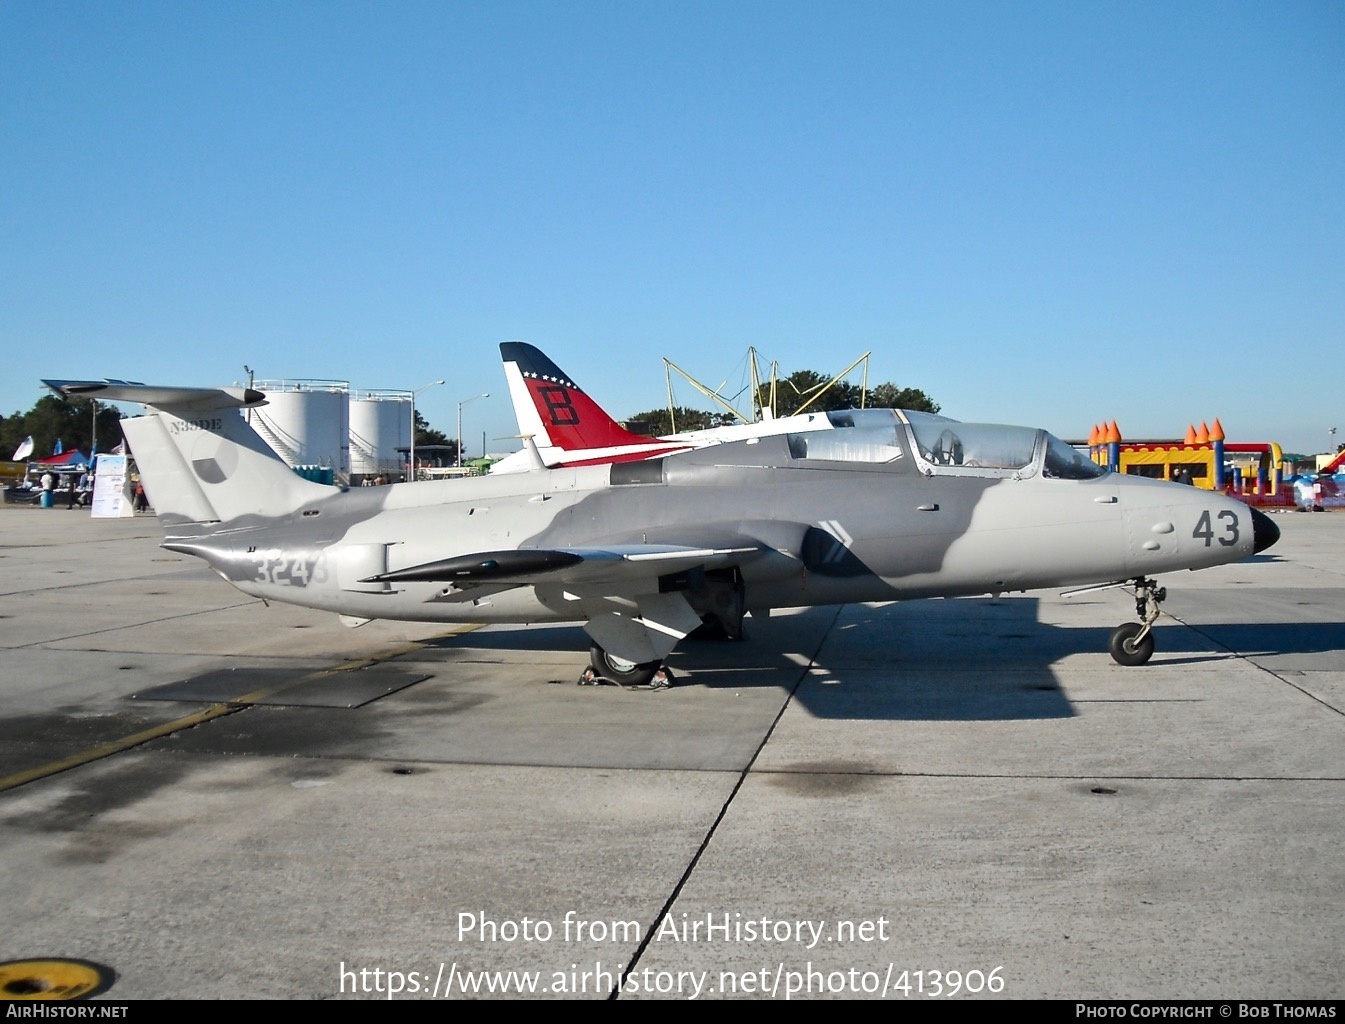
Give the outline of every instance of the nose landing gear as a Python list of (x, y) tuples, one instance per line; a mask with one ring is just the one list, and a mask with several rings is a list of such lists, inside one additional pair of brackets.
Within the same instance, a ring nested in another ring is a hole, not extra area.
[(1132, 583), (1135, 589), (1136, 603), (1136, 613), (1141, 621), (1123, 623), (1112, 632), (1109, 641), (1109, 653), (1118, 664), (1125, 666), (1135, 666), (1145, 664), (1152, 657), (1155, 648), (1152, 627), (1159, 614), (1159, 605), (1166, 597), (1166, 589), (1158, 585), (1157, 581), (1138, 576)]

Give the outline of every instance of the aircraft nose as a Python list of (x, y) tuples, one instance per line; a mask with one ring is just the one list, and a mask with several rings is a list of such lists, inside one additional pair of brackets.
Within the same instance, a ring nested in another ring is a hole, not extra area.
[(1258, 553), (1274, 545), (1280, 539), (1280, 530), (1276, 523), (1266, 514), (1252, 507), (1251, 512), (1253, 523), (1254, 545), (1254, 553)]

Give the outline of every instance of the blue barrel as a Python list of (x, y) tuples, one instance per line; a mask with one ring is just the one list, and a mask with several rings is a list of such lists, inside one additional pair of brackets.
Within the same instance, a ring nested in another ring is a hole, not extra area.
[(41, 493), (40, 500), (40, 506), (43, 508), (50, 508), (54, 507), (54, 492), (45, 490)]

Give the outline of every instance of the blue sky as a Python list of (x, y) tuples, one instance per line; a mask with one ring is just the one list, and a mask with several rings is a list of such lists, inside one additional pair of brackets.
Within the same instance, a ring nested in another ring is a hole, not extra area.
[(357, 388), (415, 388), (444, 377), (417, 405), (451, 435), (459, 399), (491, 391), (464, 412), (468, 444), (516, 432), (497, 359), (500, 340), (534, 342), (618, 416), (664, 404), (664, 355), (709, 383), (740, 387), (748, 345), (783, 367), (836, 372), (871, 349), (870, 380), (922, 388), (959, 419), (1037, 424), (1072, 438), (1113, 417), (1128, 437), (1176, 435), (1217, 415), (1234, 440), (1275, 440), (1299, 452), (1334, 448), (1327, 427), (1345, 425), (1338, 375), (1345, 343), (1345, 6), (1337, 2), (885, 2), (102, 3), (4, 0), (0, 19), (0, 413), (30, 408), (42, 377), (116, 377), (168, 384), (211, 385), (244, 380), (244, 363), (263, 377), (347, 379)]

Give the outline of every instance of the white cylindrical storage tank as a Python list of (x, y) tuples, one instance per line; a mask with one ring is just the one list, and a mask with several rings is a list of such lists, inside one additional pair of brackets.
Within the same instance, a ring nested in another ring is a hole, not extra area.
[(351, 394), (349, 410), (350, 434), (350, 470), (352, 477), (383, 475), (395, 480), (402, 472), (404, 456), (397, 450), (409, 448), (411, 433), (411, 397), (406, 391), (358, 391)]
[(249, 419), (255, 429), (286, 463), (292, 466), (320, 467), (331, 470), (335, 477), (344, 478), (349, 472), (349, 386), (347, 382), (326, 380), (256, 380), (252, 386), (266, 394), (267, 404), (251, 410)]

